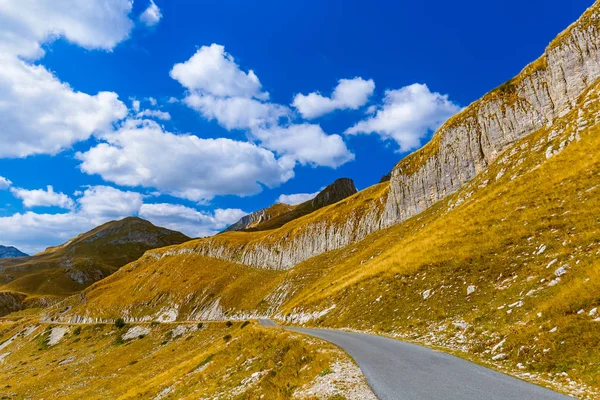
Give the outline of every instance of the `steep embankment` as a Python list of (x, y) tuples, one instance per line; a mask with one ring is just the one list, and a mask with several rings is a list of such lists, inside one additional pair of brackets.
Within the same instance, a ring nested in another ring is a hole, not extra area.
[(117, 221), (109, 222), (77, 237), (60, 246), (49, 248), (45, 251), (34, 256), (15, 259), (5, 259), (0, 262), (0, 292), (3, 300), (0, 300), (0, 315), (28, 306), (47, 305), (49, 301), (62, 298), (80, 291), (95, 282), (111, 274), (124, 265), (140, 257), (147, 250), (184, 242), (190, 239), (181, 233), (154, 226), (148, 221), (133, 217)]

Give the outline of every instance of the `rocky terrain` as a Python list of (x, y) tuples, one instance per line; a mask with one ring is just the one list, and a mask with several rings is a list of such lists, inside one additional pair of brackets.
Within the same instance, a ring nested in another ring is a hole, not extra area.
[(0, 245), (0, 259), (5, 258), (10, 258), (27, 257), (28, 255), (20, 251), (16, 248), (11, 246), (4, 246)]
[(329, 185), (315, 196), (315, 198), (294, 206), (279, 203), (265, 209), (259, 210), (244, 217), (237, 222), (226, 229), (225, 231), (257, 231), (273, 229), (280, 227), (289, 222), (327, 206), (338, 202), (357, 193), (353, 180), (346, 178), (340, 178)]

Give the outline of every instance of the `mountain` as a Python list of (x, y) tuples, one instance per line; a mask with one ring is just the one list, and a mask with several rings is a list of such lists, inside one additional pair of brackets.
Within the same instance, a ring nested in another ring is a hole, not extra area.
[(353, 180), (346, 178), (340, 178), (329, 185), (324, 189), (313, 199), (294, 206), (279, 203), (267, 208), (259, 210), (243, 217), (237, 222), (226, 229), (225, 231), (255, 231), (272, 229), (277, 228), (290, 221), (315, 211), (328, 205), (333, 204), (357, 193)]
[[(150, 251), (103, 280), (44, 311), (43, 323), (92, 324), (118, 320), (163, 328), (150, 322), (169, 322), (184, 325), (199, 321), (245, 320), (265, 316), (290, 324), (358, 330), (432, 346), (504, 372), (583, 399), (600, 399), (600, 219), (600, 2), (596, 3), (578, 20), (548, 45), (545, 54), (508, 82), (479, 99), (444, 124), (425, 147), (401, 160), (383, 182), (324, 206), (295, 214), (296, 208), (272, 209), (269, 218), (256, 218), (239, 230)], [(176, 386), (190, 369), (176, 365), (164, 373), (150, 362), (157, 340), (144, 345), (141, 339), (131, 346), (148, 367), (160, 372), (160, 387)], [(16, 344), (6, 361), (37, 362), (30, 347), (20, 351)], [(247, 355), (238, 349), (238, 357), (228, 361), (233, 371)], [(184, 342), (171, 352), (184, 354), (188, 347)], [(218, 379), (206, 374), (207, 385), (218, 385)], [(43, 357), (40, 365), (57, 357), (54, 353)], [(255, 371), (236, 382), (254, 377)]]
[(178, 232), (155, 226), (149, 222), (136, 217), (131, 217), (118, 221), (108, 222), (59, 246), (48, 248), (43, 252), (31, 257), (15, 259), (7, 259), (0, 261), (0, 316), (8, 311), (18, 309), (27, 304), (31, 306), (44, 305), (78, 292), (95, 282), (113, 273), (122, 266), (137, 259), (147, 250), (185, 242), (190, 238)]
[(27, 257), (28, 255), (20, 251), (16, 248), (11, 246), (4, 246), (0, 245), (0, 259), (5, 258), (10, 258)]

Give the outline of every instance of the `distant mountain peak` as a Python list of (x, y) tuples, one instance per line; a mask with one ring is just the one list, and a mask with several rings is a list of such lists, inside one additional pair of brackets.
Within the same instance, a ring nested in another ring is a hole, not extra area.
[(29, 255), (27, 254), (22, 252), (16, 248), (12, 246), (4, 246), (0, 245), (0, 258), (11, 258), (26, 257)]
[(315, 198), (294, 206), (282, 203), (278, 203), (271, 206), (254, 212), (245, 216), (224, 231), (264, 230), (277, 228), (290, 221), (329, 205), (334, 204), (358, 192), (352, 179), (348, 178), (340, 178), (335, 181), (322, 190)]

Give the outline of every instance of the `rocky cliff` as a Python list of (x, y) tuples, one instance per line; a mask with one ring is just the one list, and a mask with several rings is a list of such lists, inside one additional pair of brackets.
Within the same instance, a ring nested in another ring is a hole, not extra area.
[(517, 76), (471, 105), (447, 122), (435, 135), (432, 141), (420, 150), (398, 163), (392, 172), (390, 183), (390, 193), (381, 225), (389, 225), (402, 221), (423, 211), (439, 200), (453, 193), (484, 169), (515, 141), (536, 131), (544, 126), (551, 126), (555, 118), (566, 114), (575, 104), (580, 95), (600, 77), (600, 4), (595, 3), (584, 15), (551, 43), (543, 56), (528, 66)]
[(286, 204), (279, 203), (267, 208), (259, 210), (244, 217), (234, 224), (224, 231), (238, 231), (249, 230), (258, 231), (279, 228), (288, 222), (340, 201), (358, 192), (352, 179), (346, 178), (338, 179), (318, 193), (316, 197), (303, 203), (294, 206)]
[(578, 99), (600, 76), (600, 3), (595, 3), (581, 18), (562, 33), (547, 47), (545, 54), (528, 66), (517, 76), (472, 104), (444, 124), (427, 145), (399, 162), (393, 170), (389, 181), (381, 183), (333, 205), (299, 219), (267, 234), (221, 235), (175, 249), (160, 256), (176, 253), (194, 253), (269, 269), (287, 269), (318, 254), (343, 247), (376, 231), (401, 222), (423, 211), (456, 191), (484, 170), (514, 142), (544, 127), (551, 127), (555, 119), (568, 113), (575, 105)]

